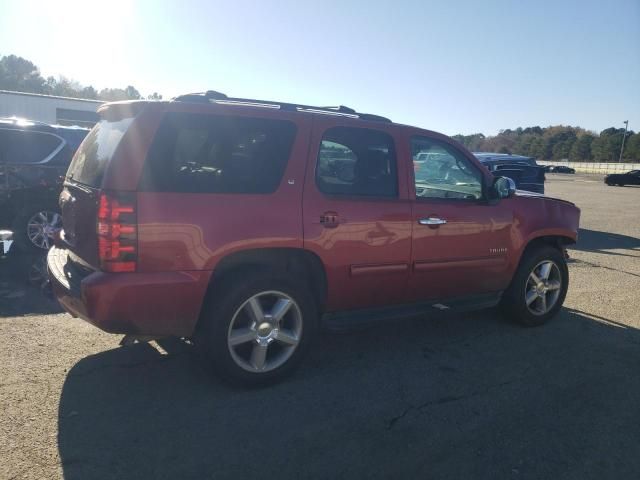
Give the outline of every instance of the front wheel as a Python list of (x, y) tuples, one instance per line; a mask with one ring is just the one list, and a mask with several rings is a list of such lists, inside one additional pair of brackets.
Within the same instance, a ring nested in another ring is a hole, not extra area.
[(504, 293), (501, 306), (510, 318), (526, 326), (538, 326), (544, 324), (560, 310), (565, 299), (568, 288), (569, 276), (565, 258), (561, 250), (548, 246), (526, 252), (509, 288)]
[(223, 379), (231, 383), (246, 386), (260, 386), (276, 382), (288, 375), (297, 367), (308, 347), (316, 329), (317, 315), (313, 299), (307, 290), (299, 283), (266, 274), (258, 274), (248, 281), (252, 274), (248, 273), (231, 281), (225, 289), (214, 294), (205, 308), (195, 338), (196, 347), (203, 354), (204, 360)]

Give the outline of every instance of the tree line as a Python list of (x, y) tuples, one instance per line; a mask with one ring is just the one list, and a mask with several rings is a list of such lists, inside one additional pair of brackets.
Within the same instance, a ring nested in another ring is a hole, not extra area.
[(496, 136), (486, 136), (480, 133), (469, 135), (454, 135), (453, 138), (459, 141), (472, 151), (480, 151), (515, 154), (534, 157), (541, 160), (563, 160), (593, 162), (618, 162), (623, 138), (625, 138), (623, 161), (628, 162), (640, 161), (640, 133), (635, 133), (631, 130), (626, 132), (626, 138), (624, 128), (610, 127), (598, 133), (575, 127), (558, 125), (544, 128), (539, 126), (532, 127), (502, 130)]
[[(507, 153), (530, 156), (543, 160), (559, 160), (568, 159), (574, 161), (612, 162), (618, 161), (623, 136), (625, 140), (623, 162), (640, 161), (640, 133), (629, 131), (625, 134), (624, 129), (611, 127), (598, 133), (578, 127), (557, 125), (544, 128), (540, 126), (503, 130), (496, 136), (486, 136), (481, 133), (469, 135), (457, 135), (453, 137), (472, 151)], [(0, 57), (0, 89), (32, 93), (110, 101), (137, 99), (145, 98), (136, 88), (130, 85), (124, 88), (104, 88), (99, 91), (92, 86), (83, 86), (78, 82), (62, 76), (55, 78), (51, 76), (44, 78), (37, 66), (27, 59), (14, 55)], [(162, 95), (155, 92), (145, 97), (154, 100), (162, 99)]]
[[(124, 88), (104, 88), (98, 91), (92, 86), (83, 86), (78, 82), (63, 76), (56, 78), (52, 76), (43, 77), (38, 67), (30, 61), (14, 54), (0, 57), (0, 89), (30, 93), (69, 97), (73, 98), (90, 99), (109, 101), (130, 100), (143, 99), (143, 95), (134, 87), (130, 85)], [(155, 100), (162, 100), (162, 95), (154, 92), (145, 98)]]

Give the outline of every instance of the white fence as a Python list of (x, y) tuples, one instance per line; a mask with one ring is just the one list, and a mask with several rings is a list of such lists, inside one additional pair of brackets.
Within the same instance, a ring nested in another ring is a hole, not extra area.
[(606, 174), (615, 173), (623, 173), (632, 170), (640, 170), (640, 163), (605, 163), (583, 162), (555, 161), (536, 161), (540, 165), (567, 166), (574, 168), (576, 172), (585, 173)]

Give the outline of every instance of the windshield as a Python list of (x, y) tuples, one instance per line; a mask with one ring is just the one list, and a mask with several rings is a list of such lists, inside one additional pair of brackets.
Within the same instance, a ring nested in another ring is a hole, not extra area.
[(134, 118), (127, 118), (116, 121), (100, 120), (87, 136), (80, 146), (69, 167), (67, 174), (67, 179), (90, 186), (98, 187), (101, 183), (104, 172), (119, 143)]

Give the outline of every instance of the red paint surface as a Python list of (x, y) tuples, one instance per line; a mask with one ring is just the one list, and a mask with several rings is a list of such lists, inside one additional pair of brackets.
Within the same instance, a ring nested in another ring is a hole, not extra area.
[[(136, 273), (92, 273), (82, 280), (80, 298), (74, 297), (53, 279), (58, 297), (66, 309), (107, 331), (160, 335), (191, 335), (196, 324), (210, 280), (215, 289), (215, 268), (225, 256), (248, 249), (283, 247), (309, 250), (319, 257), (326, 272), (328, 287), (326, 308), (330, 311), (404, 303), (426, 299), (498, 291), (507, 287), (527, 243), (538, 236), (563, 236), (576, 240), (580, 210), (569, 203), (540, 197), (515, 197), (497, 203), (416, 199), (409, 143), (411, 135), (433, 137), (454, 144), (448, 137), (412, 127), (333, 116), (234, 106), (160, 102), (149, 104), (127, 132), (104, 176), (103, 190), (136, 190), (150, 143), (165, 111), (226, 114), (287, 119), (297, 123), (297, 136), (278, 191), (268, 195), (154, 193), (137, 192), (138, 260)], [(395, 139), (398, 164), (398, 199), (327, 196), (315, 186), (315, 164), (322, 135), (327, 129), (339, 125), (371, 128), (385, 132)], [(90, 238), (79, 238), (75, 250), (88, 264), (94, 264), (96, 255)], [(95, 207), (78, 208), (87, 236), (95, 224)], [(434, 215), (447, 220), (447, 224), (434, 227), (419, 225), (418, 219)], [(488, 184), (492, 177), (469, 152), (458, 146), (467, 158), (483, 170)]]

